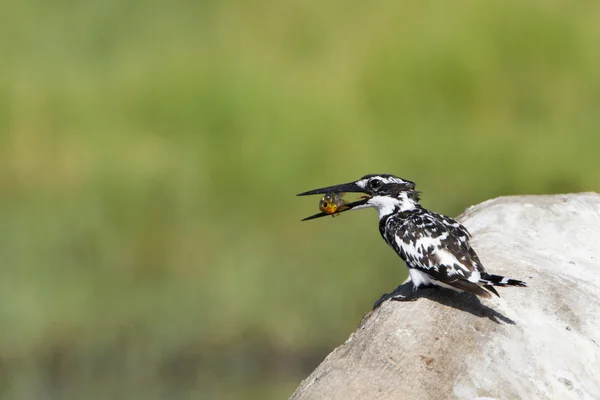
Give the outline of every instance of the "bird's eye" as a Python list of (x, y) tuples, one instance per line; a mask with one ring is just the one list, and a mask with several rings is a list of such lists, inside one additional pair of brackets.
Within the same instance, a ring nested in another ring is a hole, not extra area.
[(377, 179), (374, 179), (369, 182), (369, 186), (374, 190), (378, 190), (379, 189), (383, 186), (383, 182), (381, 180)]

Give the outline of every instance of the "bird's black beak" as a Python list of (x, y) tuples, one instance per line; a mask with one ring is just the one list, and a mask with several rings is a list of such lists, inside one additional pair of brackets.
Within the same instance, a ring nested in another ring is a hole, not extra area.
[(337, 193), (349, 192), (358, 193), (366, 193), (363, 188), (359, 186), (354, 182), (350, 182), (352, 183), (348, 183), (337, 185), (327, 187), (311, 190), (298, 194), (297, 196), (302, 196), (318, 194)]
[[(336, 193), (344, 193), (348, 192), (353, 193), (367, 193), (364, 189), (359, 186), (354, 182), (350, 182), (352, 183), (348, 183), (337, 185), (316, 189), (310, 190), (296, 195), (298, 196), (302, 196), (319, 194)], [(336, 213), (346, 212), (358, 206), (366, 204), (370, 197), (366, 197), (346, 204), (345, 204), (343, 209), (342, 209)], [(322, 212), (302, 219), (304, 221), (332, 215), (330, 214)]]

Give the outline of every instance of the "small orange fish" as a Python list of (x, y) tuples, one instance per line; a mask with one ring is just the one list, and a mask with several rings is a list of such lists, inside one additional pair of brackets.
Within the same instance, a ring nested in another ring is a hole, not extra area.
[(335, 217), (341, 211), (347, 208), (345, 204), (349, 203), (342, 198), (346, 193), (335, 193), (331, 192), (324, 195), (324, 197), (320, 200), (319, 207), (320, 210), (325, 213), (330, 214)]

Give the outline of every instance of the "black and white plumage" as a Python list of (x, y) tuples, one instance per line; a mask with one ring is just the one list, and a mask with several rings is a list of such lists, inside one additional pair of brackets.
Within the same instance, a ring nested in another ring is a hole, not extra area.
[[(368, 194), (367, 198), (348, 204), (346, 210), (366, 208), (376, 208), (379, 215), (379, 231), (384, 239), (406, 263), (415, 290), (422, 285), (437, 285), (461, 291), (466, 291), (484, 297), (491, 297), (490, 292), (499, 295), (494, 286), (526, 286), (525, 282), (491, 274), (486, 271), (470, 243), (471, 235), (465, 227), (453, 219), (426, 209), (419, 204), (419, 194), (413, 182), (389, 174), (365, 175), (355, 182), (318, 189), (302, 193), (300, 195), (347, 192), (358, 192)], [(308, 219), (327, 215), (318, 214)]]

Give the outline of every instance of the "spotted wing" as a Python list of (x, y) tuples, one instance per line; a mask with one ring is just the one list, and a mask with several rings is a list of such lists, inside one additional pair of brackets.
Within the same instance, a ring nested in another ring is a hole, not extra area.
[(482, 275), (487, 273), (474, 249), (470, 245), (471, 234), (464, 226), (457, 221), (449, 217), (439, 214), (430, 211), (431, 216), (435, 219), (439, 219), (444, 226), (446, 226), (449, 231), (453, 232), (454, 236), (458, 237), (460, 241), (464, 244), (464, 248), (469, 252), (470, 258), (475, 269), (481, 273)]
[(484, 270), (476, 254), (469, 244), (470, 235), (466, 228), (453, 219), (431, 212), (423, 212), (406, 218), (390, 219), (386, 222), (387, 241), (407, 264), (409, 268), (414, 268), (428, 274), (433, 280), (484, 296), (489, 294), (479, 287), (478, 283)]

